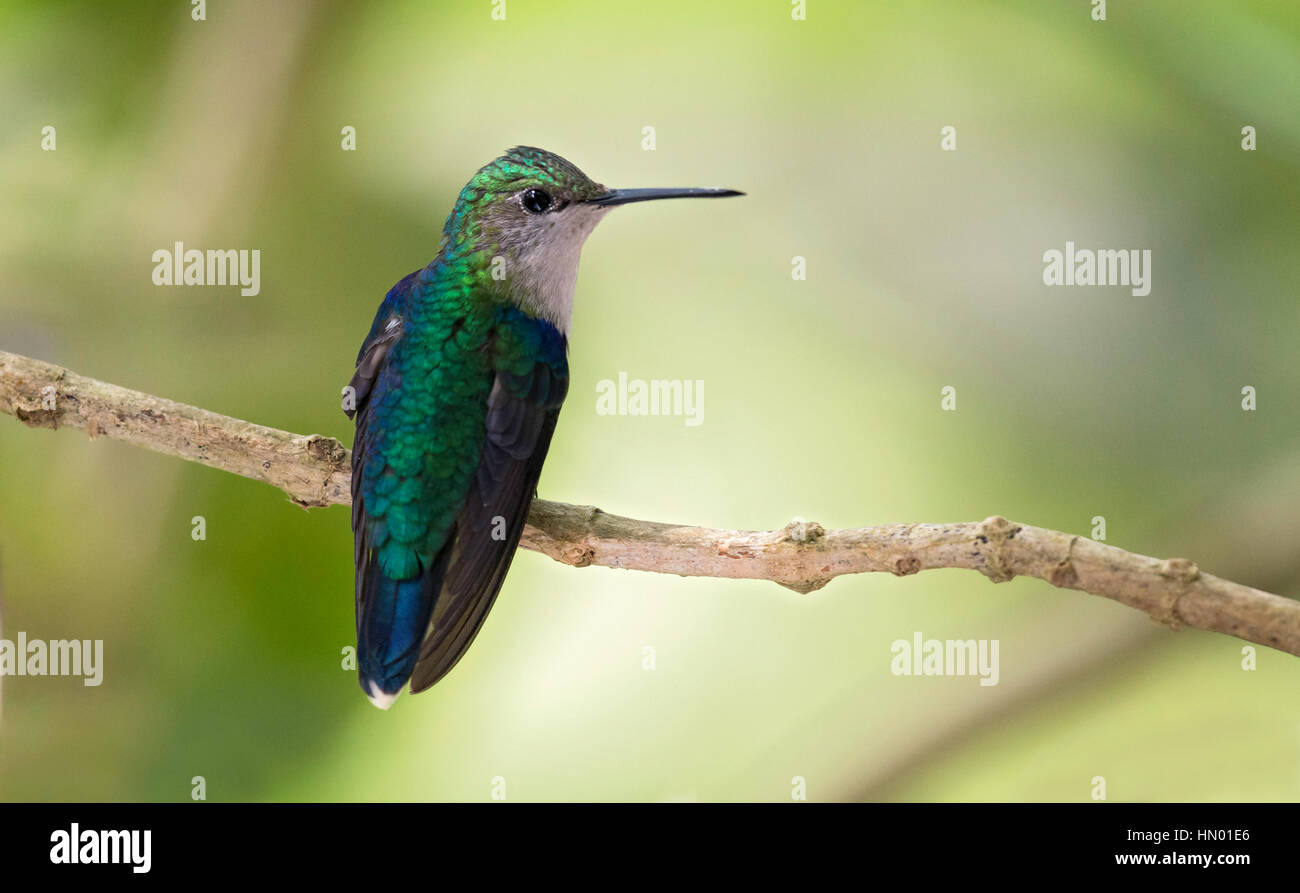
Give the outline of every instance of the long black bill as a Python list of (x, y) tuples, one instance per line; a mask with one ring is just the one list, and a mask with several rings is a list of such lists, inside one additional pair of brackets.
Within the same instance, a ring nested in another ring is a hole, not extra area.
[(739, 196), (745, 194), (735, 190), (715, 188), (641, 188), (639, 189), (615, 189), (587, 201), (586, 203), (601, 206), (612, 206), (644, 201), (675, 198), (698, 198)]

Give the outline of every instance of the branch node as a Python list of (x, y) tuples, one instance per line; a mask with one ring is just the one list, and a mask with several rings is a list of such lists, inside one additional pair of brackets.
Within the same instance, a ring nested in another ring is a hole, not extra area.
[(1050, 574), (1049, 582), (1059, 588), (1074, 588), (1078, 581), (1078, 575), (1071, 560), (1067, 558), (1053, 568)]
[(1172, 558), (1162, 561), (1159, 570), (1161, 576), (1179, 583), (1189, 584), (1195, 581), (1200, 575), (1199, 567), (1190, 560), (1182, 558)]
[(1200, 576), (1199, 568), (1190, 560), (1182, 558), (1172, 558), (1161, 561), (1157, 572), (1164, 578), (1176, 584), (1157, 614), (1152, 614), (1153, 619), (1172, 630), (1180, 630), (1182, 626), (1178, 613), (1178, 603), (1186, 591)]
[(824, 587), (829, 583), (831, 578), (813, 578), (815, 579), (803, 580), (785, 581), (777, 580), (778, 585), (796, 592), (800, 594), (808, 594)]
[(791, 542), (799, 544), (808, 544), (816, 541), (824, 537), (826, 531), (819, 523), (807, 521), (801, 517), (796, 516), (783, 530), (784, 538)]
[(921, 569), (921, 562), (914, 556), (909, 555), (897, 558), (891, 566), (891, 572), (897, 576), (905, 576), (918, 573)]
[(1049, 575), (1048, 582), (1060, 588), (1075, 588), (1078, 581), (1078, 575), (1073, 562), (1073, 553), (1075, 544), (1079, 538), (1076, 534), (1070, 537), (1066, 555), (1052, 570)]
[(564, 550), (559, 555), (560, 560), (564, 563), (577, 568), (590, 566), (595, 560), (595, 552), (590, 546), (582, 545), (577, 545)]
[(1005, 565), (1003, 553), (1005, 544), (1016, 536), (1022, 528), (1013, 524), (1001, 516), (991, 516), (980, 523), (975, 540), (975, 554), (984, 558), (980, 571), (994, 583), (1010, 581), (1016, 575)]
[(307, 438), (306, 447), (309, 454), (318, 459), (340, 468), (346, 465), (349, 455), (347, 450), (340, 441), (334, 438), (313, 434)]
[(28, 410), (15, 405), (14, 410), (15, 417), (29, 427), (38, 428), (47, 428), (57, 431), (60, 412), (56, 410), (48, 410), (40, 409)]

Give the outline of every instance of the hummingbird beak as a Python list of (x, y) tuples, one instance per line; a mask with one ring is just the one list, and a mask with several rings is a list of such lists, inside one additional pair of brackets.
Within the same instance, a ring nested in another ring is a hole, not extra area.
[(587, 204), (607, 207), (637, 202), (673, 198), (694, 198), (739, 196), (745, 194), (735, 190), (716, 188), (641, 188), (639, 189), (614, 189), (592, 199), (587, 200)]

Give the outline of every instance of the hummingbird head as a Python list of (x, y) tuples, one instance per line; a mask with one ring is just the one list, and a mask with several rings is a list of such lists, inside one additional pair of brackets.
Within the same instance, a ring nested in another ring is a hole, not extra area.
[(611, 190), (596, 182), (564, 158), (539, 148), (518, 146), (481, 168), (462, 190), (443, 232), (443, 251), (453, 246), (483, 255), (495, 271), (493, 277), (509, 297), (526, 310), (553, 323), (567, 336), (581, 246), (603, 216), (616, 205), (662, 198), (731, 196), (743, 194), (732, 190), (704, 188)]

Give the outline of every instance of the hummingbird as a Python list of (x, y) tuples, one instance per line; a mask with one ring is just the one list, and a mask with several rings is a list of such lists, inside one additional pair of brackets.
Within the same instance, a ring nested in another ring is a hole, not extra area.
[(351, 486), (359, 685), (374, 705), (387, 710), (408, 683), (414, 694), (442, 680), (467, 651), (495, 601), (516, 550), (569, 383), (567, 348), (579, 256), (585, 240), (611, 207), (638, 202), (671, 198), (736, 196), (743, 193), (723, 188), (606, 189), (560, 155), (519, 145), (479, 169), (461, 191), (445, 224), (436, 258), (399, 281), (384, 298), (358, 354), (355, 373), (345, 390), (345, 411), (355, 422)]

